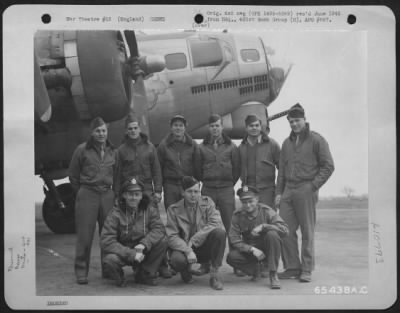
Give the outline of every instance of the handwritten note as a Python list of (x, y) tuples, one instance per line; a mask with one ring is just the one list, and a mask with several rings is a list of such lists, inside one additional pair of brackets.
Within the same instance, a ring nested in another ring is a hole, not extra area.
[(8, 259), (7, 271), (10, 272), (12, 271), (24, 269), (27, 265), (29, 263), (29, 259), (27, 251), (29, 248), (31, 244), (31, 238), (27, 236), (22, 236), (20, 241), (20, 245), (17, 245), (12, 247), (8, 247), (6, 253), (6, 260)]
[(381, 243), (381, 238), (380, 225), (376, 223), (371, 223), (372, 225), (373, 238), (375, 253), (375, 259), (376, 263), (384, 263), (383, 250)]

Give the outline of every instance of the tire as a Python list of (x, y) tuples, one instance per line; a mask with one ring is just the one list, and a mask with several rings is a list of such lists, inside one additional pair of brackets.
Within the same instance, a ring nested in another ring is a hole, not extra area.
[(56, 201), (53, 196), (50, 195), (50, 192), (45, 198), (42, 208), (42, 212), (45, 223), (49, 229), (53, 232), (57, 234), (68, 234), (75, 233), (75, 216), (74, 212), (75, 202), (75, 196), (71, 184), (66, 183), (60, 185), (56, 187), (63, 202), (66, 206), (66, 210), (61, 210), (58, 206)]

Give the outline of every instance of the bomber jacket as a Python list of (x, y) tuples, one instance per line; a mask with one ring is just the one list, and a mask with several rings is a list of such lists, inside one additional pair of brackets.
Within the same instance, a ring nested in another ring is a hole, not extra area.
[(318, 190), (328, 179), (334, 171), (334, 162), (327, 141), (319, 134), (310, 130), (309, 123), (306, 123), (306, 127), (300, 134), (299, 141), (296, 146), (296, 134), (292, 131), (289, 137), (284, 141), (280, 157), (280, 161), (277, 184), (276, 195), (282, 194), (286, 185), (295, 185), (304, 182), (310, 182), (313, 186), (313, 190)]
[[(196, 206), (195, 224), (192, 225), (188, 210), (184, 204), (184, 198), (172, 205), (167, 210), (167, 223), (166, 230), (168, 237), (168, 244), (170, 249), (180, 251), (186, 254), (190, 253), (193, 250), (188, 246), (189, 241), (193, 243), (194, 247), (199, 247), (204, 243), (209, 233), (216, 228), (220, 228), (224, 229), (219, 211), (215, 207), (213, 200), (207, 196), (201, 196), (201, 197)], [(190, 237), (192, 231), (193, 235)]]
[[(261, 135), (261, 142), (256, 143), (256, 175), (255, 179), (257, 188), (264, 188), (271, 187), (275, 186), (275, 182), (276, 174), (275, 175), (276, 168), (279, 168), (279, 163), (280, 147), (278, 143), (273, 139), (269, 137), (266, 133), (262, 132)], [(240, 177), (243, 185), (246, 185), (248, 177), (247, 172), (247, 159), (248, 153), (247, 151), (250, 144), (248, 141), (248, 137), (247, 134), (242, 141), (239, 147), (240, 156), (241, 172)]]
[(88, 141), (79, 145), (74, 152), (71, 159), (68, 172), (71, 185), (76, 193), (82, 185), (87, 186), (100, 191), (105, 189), (109, 189), (113, 184), (114, 177), (117, 163), (116, 151), (111, 143), (107, 139), (105, 146), (103, 160), (101, 157), (100, 149), (95, 143), (92, 137)]
[[(288, 235), (289, 231), (288, 226), (278, 214), (273, 209), (266, 205), (259, 203), (258, 206), (258, 214), (254, 219), (250, 219), (245, 211), (241, 209), (238, 209), (234, 212), (229, 233), (229, 240), (233, 247), (241, 252), (250, 252), (250, 250), (255, 244), (258, 237), (254, 237), (251, 232), (257, 225), (266, 224), (272, 225), (273, 230), (276, 230), (280, 237), (284, 237)], [(264, 226), (261, 234), (268, 231)]]
[(120, 188), (125, 181), (133, 177), (136, 177), (144, 183), (145, 189), (147, 191), (162, 193), (162, 177), (161, 170), (156, 149), (152, 143), (148, 139), (147, 135), (141, 133), (139, 139), (136, 143), (126, 135), (122, 144), (118, 149), (118, 166), (116, 170), (116, 179), (114, 188), (117, 195), (119, 195)]
[(118, 205), (109, 213), (104, 223), (101, 234), (101, 247), (105, 254), (115, 254), (119, 256), (123, 259), (129, 259), (129, 256), (134, 256), (134, 247), (139, 244), (145, 245), (145, 251), (151, 250), (154, 244), (156, 244), (166, 236), (165, 228), (162, 222), (157, 208), (151, 205), (149, 197), (144, 194), (139, 206), (138, 210), (134, 216), (132, 209), (128, 209), (124, 203), (124, 200), (120, 200)]
[(183, 143), (174, 141), (174, 136), (170, 134), (162, 140), (157, 149), (159, 161), (162, 169), (163, 183), (167, 182), (176, 184), (180, 186), (183, 176), (193, 176), (198, 179), (199, 177), (199, 171), (194, 164), (199, 164), (199, 149), (198, 145), (189, 135), (185, 133)]
[(218, 143), (217, 149), (215, 150), (211, 141), (211, 135), (207, 136), (199, 147), (200, 151), (200, 162), (199, 166), (200, 170), (200, 178), (205, 186), (217, 188), (220, 187), (233, 187), (239, 178), (240, 170), (240, 161), (238, 148), (236, 146), (229, 137), (224, 134), (223, 133), (221, 139)]

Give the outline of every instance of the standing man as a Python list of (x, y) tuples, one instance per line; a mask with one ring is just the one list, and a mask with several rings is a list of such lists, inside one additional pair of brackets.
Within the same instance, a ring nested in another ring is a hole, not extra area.
[(181, 278), (185, 283), (189, 283), (193, 282), (191, 271), (191, 265), (197, 262), (204, 263), (211, 262), (210, 274), (210, 278), (209, 282), (211, 287), (216, 290), (223, 290), (223, 284), (218, 275), (218, 270), (222, 263), (226, 242), (226, 235), (219, 212), (216, 210), (215, 205), (211, 198), (205, 196), (201, 196), (200, 184), (195, 178), (186, 176), (182, 178), (183, 199), (172, 205), (167, 210), (167, 231), (169, 248), (172, 250), (170, 258), (171, 267), (176, 271), (181, 273)]
[(105, 221), (101, 236), (101, 245), (105, 255), (103, 262), (104, 266), (110, 274), (111, 278), (115, 280), (118, 287), (124, 285), (124, 277), (123, 266), (132, 266), (136, 273), (135, 278), (135, 282), (152, 286), (156, 286), (156, 273), (165, 254), (168, 244), (164, 226), (160, 218), (159, 213), (157, 208), (151, 205), (149, 196), (144, 192), (146, 186), (139, 180), (134, 178), (125, 182), (121, 189), (122, 195), (119, 199), (118, 204), (110, 213)]
[(274, 208), (275, 185), (276, 171), (279, 165), (280, 148), (278, 143), (273, 139), (268, 136), (269, 130), (269, 125), (266, 126), (266, 132), (262, 131), (261, 119), (254, 115), (248, 115), (245, 120), (246, 130), (247, 133), (239, 147), (241, 162), (241, 173), (240, 177), (242, 181), (242, 185), (256, 187), (259, 191), (259, 201), (273, 208)]
[[(114, 193), (112, 189), (114, 175), (117, 164), (116, 151), (107, 139), (108, 130), (106, 125), (102, 118), (97, 117), (90, 123), (91, 135), (88, 141), (79, 145), (76, 149), (72, 157), (69, 168), (69, 179), (73, 188), (76, 193), (75, 214), (75, 221), (77, 234), (75, 264), (75, 273), (78, 284), (87, 284), (92, 242), (97, 220), (100, 234), (105, 219), (114, 202)], [(102, 267), (102, 276), (106, 276)]]
[[(221, 215), (222, 220), (226, 231), (228, 234), (231, 223), (232, 216), (235, 209), (234, 189), (233, 188), (239, 178), (240, 172), (240, 162), (238, 149), (229, 137), (223, 133), (222, 117), (218, 114), (214, 114), (209, 117), (209, 133), (200, 146), (200, 164), (198, 165), (200, 170), (200, 178), (203, 182), (202, 195), (209, 196), (214, 202)], [(209, 272), (209, 264), (202, 264), (196, 275), (202, 275)]]
[(253, 276), (253, 280), (257, 279), (260, 271), (261, 261), (265, 260), (268, 265), (270, 281), (272, 289), (280, 289), (280, 283), (277, 274), (277, 270), (281, 253), (281, 237), (285, 237), (289, 232), (286, 224), (273, 209), (259, 202), (258, 193), (257, 188), (244, 186), (237, 193), (242, 204), (242, 209), (235, 211), (232, 222), (229, 234), (229, 238), (233, 248), (229, 253), (227, 257), (227, 263), (249, 275)]
[(212, 114), (209, 119), (209, 133), (200, 146), (200, 178), (203, 183), (202, 194), (211, 198), (220, 212), (223, 223), (227, 232), (229, 232), (233, 212), (235, 207), (234, 192), (233, 188), (239, 178), (240, 170), (239, 168), (240, 164), (238, 149), (229, 137), (223, 133), (222, 117), (217, 114)]
[(193, 176), (198, 178), (198, 170), (194, 164), (199, 164), (199, 150), (198, 145), (186, 132), (187, 120), (181, 115), (175, 115), (170, 121), (171, 132), (162, 140), (157, 149), (160, 163), (162, 169), (163, 183), (164, 199), (165, 209), (182, 198), (182, 186), (181, 184), (183, 176)]
[[(283, 143), (278, 176), (277, 191), (275, 204), (280, 207), (280, 214), (289, 227), (289, 236), (285, 238), (282, 258), (285, 271), (278, 276), (283, 279), (300, 277), (300, 282), (311, 282), (311, 273), (314, 268), (314, 235), (316, 220), (316, 205), (318, 198), (318, 190), (328, 179), (334, 170), (334, 164), (328, 144), (322, 136), (311, 130), (305, 118), (304, 108), (298, 103), (291, 107), (287, 117), (292, 131), (287, 139)], [(299, 257), (299, 251), (296, 231), (300, 225), (302, 236), (301, 263)]]
[[(162, 176), (160, 164), (158, 160), (157, 150), (145, 134), (141, 132), (140, 122), (137, 118), (130, 114), (125, 121), (126, 132), (123, 143), (118, 149), (118, 165), (117, 169), (114, 189), (117, 196), (120, 196), (120, 188), (122, 183), (126, 182), (128, 178), (136, 177), (143, 182), (144, 188), (143, 192), (152, 200), (152, 204), (157, 208), (161, 199), (162, 183)], [(160, 275), (165, 278), (172, 278), (168, 265), (166, 257), (161, 264), (159, 271)]]

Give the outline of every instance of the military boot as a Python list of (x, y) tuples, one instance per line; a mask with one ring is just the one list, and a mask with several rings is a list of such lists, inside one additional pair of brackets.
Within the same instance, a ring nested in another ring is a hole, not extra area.
[(218, 268), (212, 267), (211, 265), (210, 272), (210, 278), (209, 282), (211, 287), (212, 288), (216, 290), (223, 290), (223, 284), (218, 275)]

